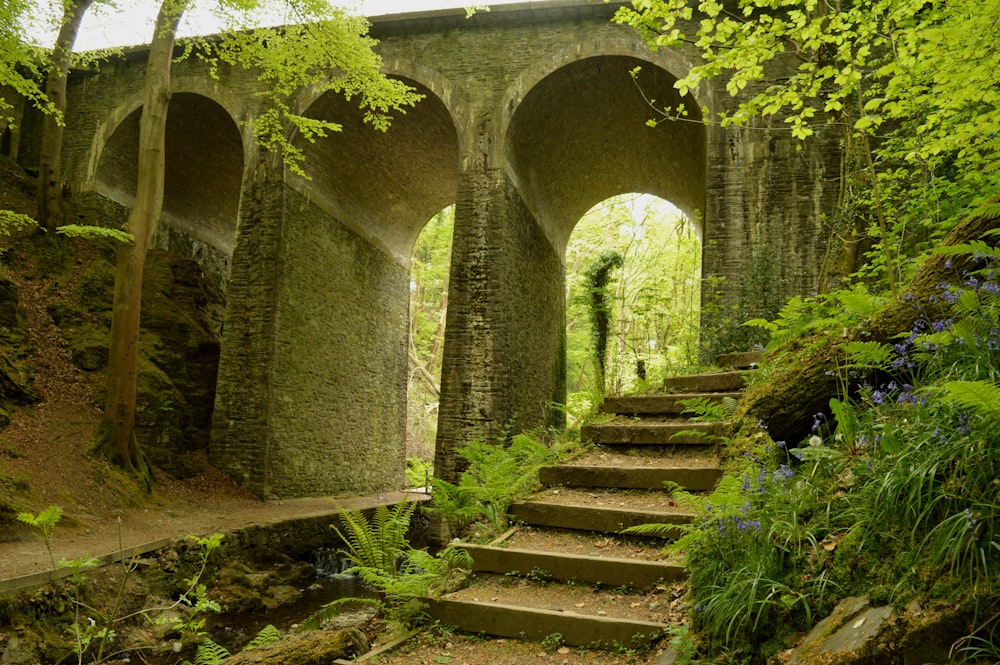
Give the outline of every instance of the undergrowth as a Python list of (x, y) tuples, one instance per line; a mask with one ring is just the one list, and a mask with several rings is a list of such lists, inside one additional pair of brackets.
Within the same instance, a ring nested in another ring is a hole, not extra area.
[[(726, 653), (732, 662), (762, 662), (793, 634), (805, 632), (847, 595), (867, 595), (875, 602), (903, 606), (912, 601), (949, 608), (968, 624), (968, 633), (954, 644), (952, 663), (994, 662), (1000, 653), (1000, 450), (1000, 296), (999, 251), (977, 241), (949, 251), (973, 256), (976, 268), (963, 274), (960, 283), (945, 285), (930, 300), (935, 312), (947, 304), (949, 314), (923, 317), (891, 343), (857, 342), (845, 345), (845, 362), (833, 372), (842, 393), (829, 401), (831, 418), (817, 413), (810, 436), (800, 442), (772, 441), (762, 421), (745, 452), (709, 497), (673, 492), (678, 503), (698, 515), (671, 549), (686, 554), (693, 624), (701, 638), (701, 654)], [(835, 313), (826, 305), (793, 304), (771, 328), (777, 339), (851, 325), (880, 303), (857, 289), (826, 301), (852, 304)], [(635, 531), (660, 535), (666, 525), (644, 525)], [(817, 325), (817, 307), (824, 311)]]

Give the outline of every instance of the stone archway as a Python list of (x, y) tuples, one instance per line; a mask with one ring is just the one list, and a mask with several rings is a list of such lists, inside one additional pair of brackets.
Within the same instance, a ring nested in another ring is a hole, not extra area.
[[(557, 68), (521, 95), (503, 136), (496, 138), (504, 152), (465, 177), (466, 187), (459, 192), (451, 302), (461, 314), (450, 318), (443, 366), (441, 414), (435, 463), (436, 473), (451, 481), (462, 468), (454, 450), (466, 440), (496, 440), (505, 432), (519, 432), (550, 423), (561, 424), (562, 412), (550, 405), (565, 402), (565, 269), (562, 256), (573, 226), (592, 205), (620, 192), (643, 191), (672, 201), (693, 216), (706, 209), (706, 131), (693, 98), (680, 99), (672, 85), (677, 78), (655, 64), (631, 56), (611, 55), (583, 58)], [(692, 112), (691, 119), (648, 127), (646, 121), (654, 115), (644, 96), (675, 106), (682, 101)], [(641, 65), (641, 92), (629, 72)]]
[[(339, 122), (343, 129), (313, 143), (295, 140), (305, 157), (306, 179), (272, 163), (260, 166), (271, 174), (262, 194), (251, 182), (245, 200), (267, 199), (267, 210), (246, 207), (234, 260), (211, 454), (213, 462), (261, 497), (380, 492), (403, 486), (410, 250), (426, 219), (454, 200), (458, 165), (458, 137), (452, 117), (442, 101), (418, 82), (406, 80), (427, 97), (413, 109), (396, 117), (385, 134), (366, 125), (356, 103), (330, 91), (311, 102), (305, 115)], [(267, 311), (249, 311), (261, 303), (267, 304)]]

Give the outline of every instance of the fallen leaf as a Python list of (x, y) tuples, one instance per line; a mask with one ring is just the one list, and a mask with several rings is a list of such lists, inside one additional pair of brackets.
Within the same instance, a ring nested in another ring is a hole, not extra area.
[(582, 603), (577, 603), (573, 605), (576, 606), (574, 607), (581, 608), (585, 607), (586, 603), (580, 602)]

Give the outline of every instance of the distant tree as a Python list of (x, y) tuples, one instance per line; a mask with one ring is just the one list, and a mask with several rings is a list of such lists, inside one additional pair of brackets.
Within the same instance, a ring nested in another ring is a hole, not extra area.
[[(288, 99), (298, 90), (312, 86), (320, 91), (333, 90), (358, 99), (368, 122), (383, 130), (390, 122), (389, 114), (416, 103), (420, 97), (398, 80), (389, 79), (381, 71), (381, 60), (371, 49), (376, 42), (367, 35), (368, 22), (330, 6), (326, 0), (293, 0), (290, 4), (301, 24), (282, 27), (236, 31), (236, 21), (216, 39), (196, 41), (191, 48), (201, 48), (201, 56), (215, 65), (220, 61), (250, 69), (263, 80), (269, 107), (254, 123), (255, 138), (266, 148), (280, 152), (289, 168), (302, 174), (302, 154), (291, 142), (286, 131), (290, 124), (307, 141), (339, 129), (338, 124), (297, 116)], [(109, 444), (119, 465), (144, 475), (145, 465), (134, 434), (138, 367), (138, 342), (143, 271), (148, 245), (160, 216), (163, 201), (165, 128), (170, 94), (170, 72), (177, 26), (193, 0), (163, 0), (157, 17), (148, 58), (140, 123), (138, 179), (135, 203), (124, 228), (134, 236), (134, 242), (118, 249), (106, 401), (103, 423), (98, 433), (99, 443)], [(263, 4), (264, 0), (228, 0), (219, 4), (239, 19)]]
[(602, 252), (613, 250), (624, 258), (621, 268), (610, 273), (606, 294), (610, 311), (607, 333), (610, 347), (605, 357), (607, 391), (615, 394), (632, 387), (642, 370), (653, 381), (690, 368), (697, 363), (699, 345), (700, 245), (694, 225), (662, 200), (630, 194), (610, 198), (590, 211), (576, 225), (566, 250), (567, 296), (567, 384), (571, 400), (579, 399), (572, 393), (585, 392), (599, 383), (591, 322), (591, 291), (584, 274)]

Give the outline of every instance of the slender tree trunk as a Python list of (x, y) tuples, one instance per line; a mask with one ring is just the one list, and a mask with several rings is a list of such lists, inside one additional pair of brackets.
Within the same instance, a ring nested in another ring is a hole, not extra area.
[(190, 0), (164, 0), (157, 17), (153, 39), (150, 45), (140, 126), (137, 191), (134, 206), (126, 224), (127, 230), (134, 235), (134, 244), (120, 247), (117, 254), (116, 273), (106, 400), (104, 420), (111, 428), (111, 441), (116, 459), (121, 466), (130, 470), (143, 470), (144, 464), (134, 436), (138, 368), (138, 353), (141, 297), (143, 273), (149, 242), (155, 229), (162, 207), (165, 169), (164, 152), (166, 120), (170, 94), (170, 71), (176, 28)]
[(37, 197), (38, 220), (41, 227), (52, 231), (64, 222), (62, 188), (62, 151), (67, 79), (73, 48), (83, 16), (94, 0), (76, 0), (67, 3), (61, 27), (50, 58), (45, 94), (58, 112), (45, 114), (43, 123), (39, 162)]

